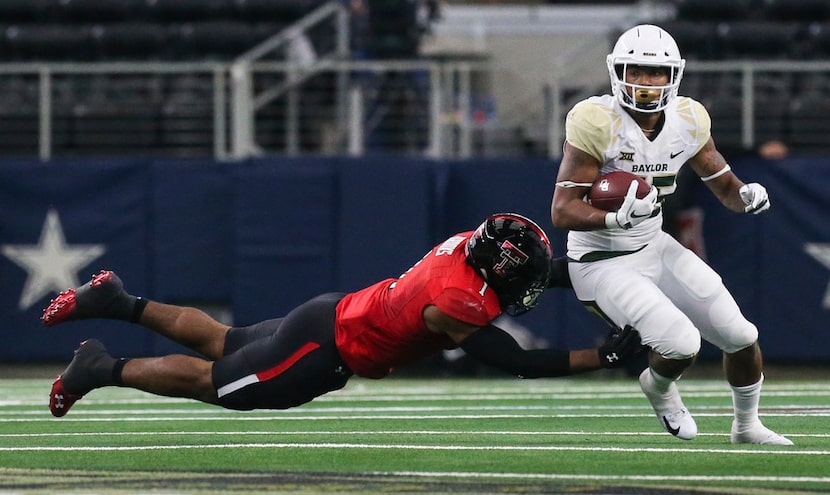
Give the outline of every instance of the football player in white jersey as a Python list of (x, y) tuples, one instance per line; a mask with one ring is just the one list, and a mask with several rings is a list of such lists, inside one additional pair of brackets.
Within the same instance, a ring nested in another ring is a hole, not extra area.
[[(649, 365), (640, 376), (640, 384), (664, 429), (678, 438), (690, 440), (697, 435), (697, 424), (682, 402), (676, 382), (698, 355), (702, 337), (721, 349), (727, 379), (732, 389), (734, 416), (731, 432), (732, 443), (792, 445), (791, 441), (763, 426), (757, 412), (762, 384), (762, 358), (756, 326), (746, 319), (719, 276), (710, 266), (663, 231), (659, 198), (675, 192), (677, 171), (687, 163), (725, 207), (733, 211), (758, 214), (771, 206), (765, 188), (758, 183), (744, 184), (732, 171), (710, 137), (710, 116), (698, 101), (677, 95), (685, 64), (671, 35), (655, 25), (639, 25), (622, 34), (607, 59), (613, 94), (589, 98), (574, 105), (566, 119), (566, 140), (551, 207), (553, 225), (568, 230), (567, 252), (569, 272), (577, 297), (589, 308), (620, 327), (631, 325), (639, 330), (643, 343), (650, 347)], [(636, 199), (634, 182), (621, 208), (615, 212), (601, 211), (583, 200), (597, 176), (615, 170), (631, 171), (652, 183), (652, 191), (644, 199)]]

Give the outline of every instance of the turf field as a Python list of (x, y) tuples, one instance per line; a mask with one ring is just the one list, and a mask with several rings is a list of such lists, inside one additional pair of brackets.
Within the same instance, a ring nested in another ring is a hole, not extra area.
[(183, 400), (161, 398), (117, 387), (92, 392), (61, 420), (50, 417), (46, 404), (50, 379), (0, 378), (0, 493), (316, 493), (739, 493), (765, 494), (830, 492), (830, 380), (767, 379), (761, 408), (765, 424), (794, 440), (796, 447), (732, 446), (728, 436), (731, 419), (731, 399), (724, 381), (692, 378), (680, 382), (686, 403), (696, 417), (701, 434), (691, 443), (675, 439), (661, 430), (634, 378), (595, 374), (588, 378), (539, 380), (489, 379), (419, 379), (353, 380), (345, 389), (289, 411), (234, 412)]

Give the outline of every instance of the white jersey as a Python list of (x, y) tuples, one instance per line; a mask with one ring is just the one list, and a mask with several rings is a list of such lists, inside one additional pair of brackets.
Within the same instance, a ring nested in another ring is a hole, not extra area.
[[(676, 188), (676, 176), (684, 163), (699, 152), (710, 137), (710, 117), (702, 104), (690, 98), (679, 96), (673, 99), (664, 111), (665, 117), (664, 125), (653, 142), (648, 139), (634, 120), (610, 94), (596, 97), (591, 97), (576, 104), (568, 114), (566, 121), (566, 139), (569, 144), (589, 154), (600, 162), (602, 174), (616, 170), (624, 170), (640, 176), (657, 188), (660, 197), (672, 194)], [(638, 250), (649, 243), (662, 228), (663, 216), (659, 214), (628, 230), (607, 229), (588, 231), (571, 231), (568, 235), (568, 257), (578, 260), (589, 253), (598, 253), (599, 257), (615, 252), (629, 252)]]

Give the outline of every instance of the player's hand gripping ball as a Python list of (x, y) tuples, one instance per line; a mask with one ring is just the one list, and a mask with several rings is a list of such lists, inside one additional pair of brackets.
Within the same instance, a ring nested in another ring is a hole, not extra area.
[(638, 184), (636, 194), (637, 199), (642, 199), (651, 191), (651, 186), (642, 178), (632, 173), (624, 171), (613, 171), (602, 175), (596, 179), (591, 188), (588, 195), (588, 200), (591, 205), (599, 209), (611, 212), (618, 210), (622, 204), (632, 181), (637, 181)]

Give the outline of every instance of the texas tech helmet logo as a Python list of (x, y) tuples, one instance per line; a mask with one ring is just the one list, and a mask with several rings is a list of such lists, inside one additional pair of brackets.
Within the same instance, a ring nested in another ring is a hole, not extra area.
[(512, 270), (528, 261), (529, 256), (509, 241), (505, 240), (501, 245), (500, 262), (493, 267), (493, 271), (498, 274), (504, 276), (506, 272)]

